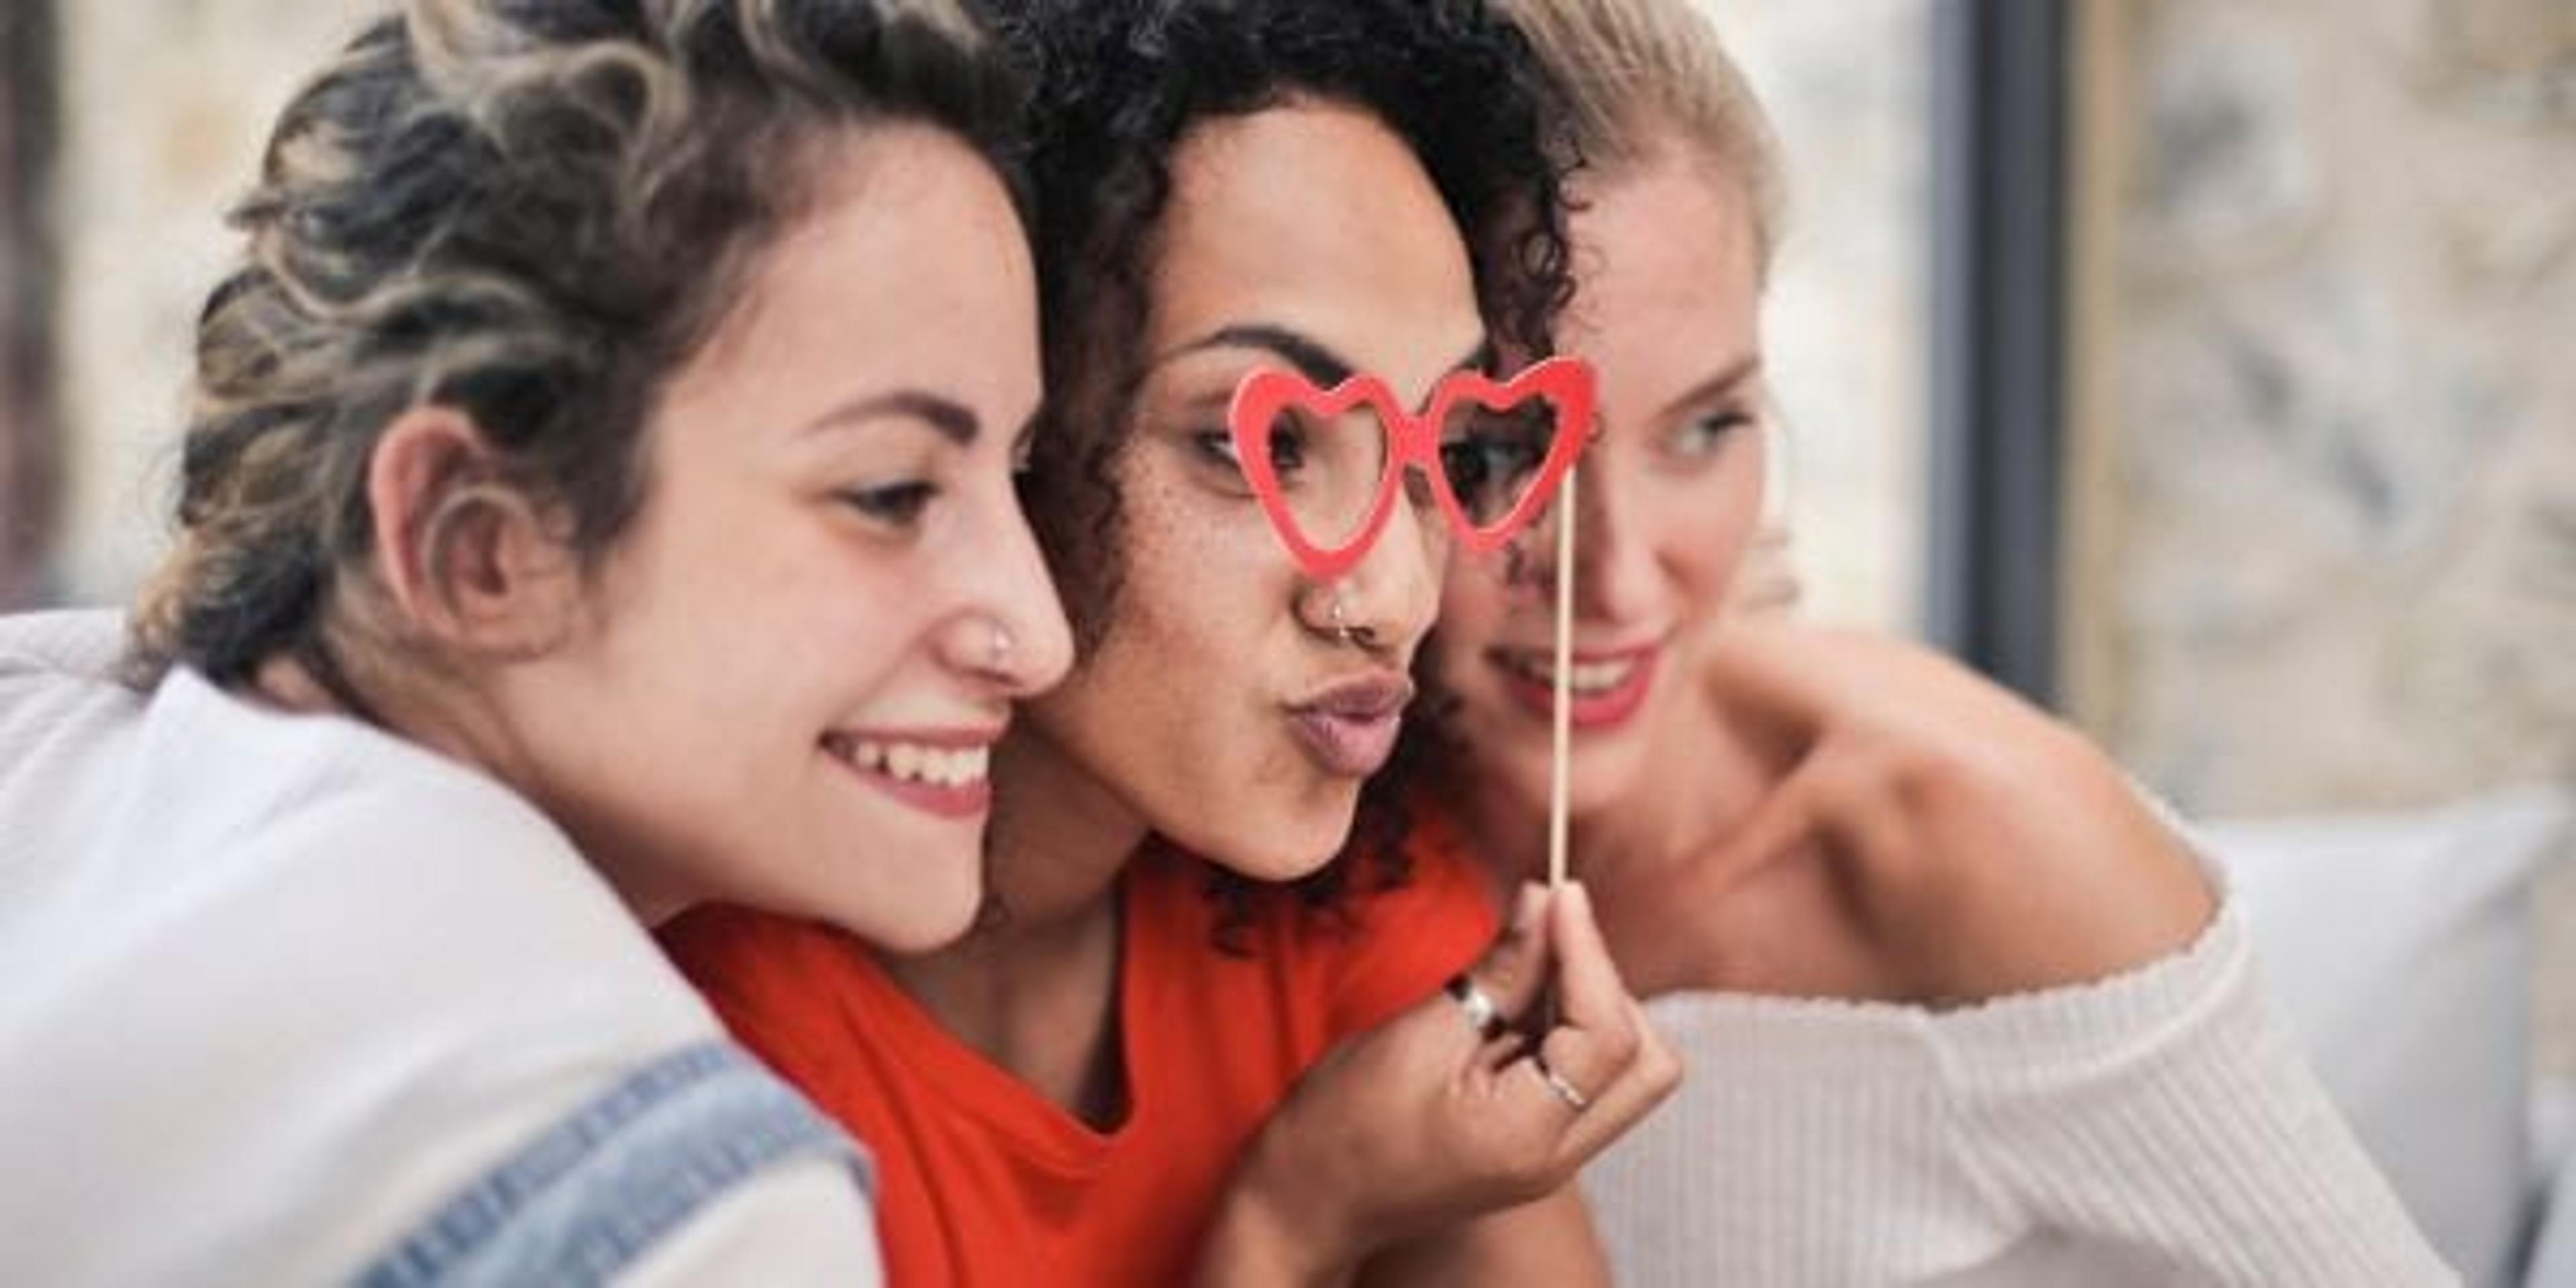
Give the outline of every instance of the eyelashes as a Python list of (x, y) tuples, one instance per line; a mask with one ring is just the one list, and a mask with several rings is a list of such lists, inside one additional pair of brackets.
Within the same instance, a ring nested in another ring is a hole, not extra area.
[[(1243, 463), (1231, 433), (1221, 428), (1202, 428), (1191, 433), (1190, 442), (1203, 463), (1230, 473), (1248, 485)], [(1284, 481), (1307, 467), (1307, 442), (1303, 429), (1281, 426), (1273, 430), (1270, 442), (1271, 462)]]
[(1743, 410), (1726, 410), (1698, 416), (1678, 427), (1665, 439), (1664, 448), (1670, 455), (1686, 460), (1698, 460), (1712, 455), (1739, 431), (1752, 425), (1755, 417)]
[(1234, 444), (1231, 434), (1222, 430), (1202, 429), (1191, 433), (1190, 441), (1203, 463), (1240, 473), (1243, 464)]
[(845, 490), (835, 495), (843, 505), (872, 523), (892, 531), (909, 532), (918, 528), (926, 512), (939, 495), (938, 486), (925, 480), (908, 480), (891, 484)]

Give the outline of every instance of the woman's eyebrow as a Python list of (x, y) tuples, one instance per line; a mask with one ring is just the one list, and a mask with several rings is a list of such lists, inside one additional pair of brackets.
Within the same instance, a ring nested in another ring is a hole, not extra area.
[(1758, 374), (1762, 366), (1762, 355), (1755, 353), (1741, 356), (1728, 363), (1717, 372), (1669, 401), (1657, 415), (1666, 416), (1677, 410), (1710, 400), (1727, 392)]
[(971, 446), (980, 434), (981, 420), (972, 410), (950, 398), (923, 390), (906, 388), (859, 398), (841, 405), (808, 423), (800, 433), (806, 435), (855, 427), (876, 419), (912, 419), (929, 426), (960, 448)]
[[(1325, 343), (1285, 326), (1265, 323), (1241, 323), (1224, 326), (1157, 359), (1156, 366), (1185, 355), (1215, 348), (1238, 347), (1264, 350), (1283, 358), (1310, 382), (1325, 389), (1338, 385), (1355, 374), (1355, 366)], [(1498, 350), (1490, 337), (1481, 337), (1469, 352), (1452, 365), (1452, 370), (1474, 370), (1491, 373), (1498, 360)]]
[(1269, 323), (1238, 323), (1225, 326), (1180, 347), (1156, 361), (1156, 367), (1188, 354), (1219, 348), (1252, 348), (1267, 351), (1287, 361), (1312, 383), (1329, 388), (1349, 379), (1355, 372), (1354, 364), (1322, 342), (1288, 327)]

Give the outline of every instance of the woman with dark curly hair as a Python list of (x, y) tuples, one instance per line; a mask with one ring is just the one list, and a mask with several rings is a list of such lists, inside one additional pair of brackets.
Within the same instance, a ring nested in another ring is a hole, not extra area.
[(735, 1047), (642, 927), (708, 897), (760, 904), (910, 951), (962, 934), (979, 904), (986, 756), (1019, 699), (1063, 672), (1071, 640), (1011, 485), (1041, 390), (1033, 266), (1008, 171), (1016, 83), (968, 13), (942, 0), (416, 0), (374, 23), (285, 110), (238, 221), (248, 254), (204, 306), (173, 553), (136, 614), (122, 668), (114, 614), (49, 615), (0, 629), (0, 1135), (0, 1281), (23, 1283), (874, 1282), (865, 1175), (846, 1137)]
[[(1431, 623), (1450, 538), (1423, 496), (1398, 504), (1375, 550), (1341, 577), (1304, 576), (1271, 530), (1228, 433), (1228, 403), (1249, 372), (1287, 368), (1324, 387), (1368, 371), (1411, 407), (1454, 374), (1541, 352), (1564, 289), (1562, 212), (1542, 96), (1519, 36), (1474, 0), (1010, 0), (989, 6), (1038, 83), (1031, 119), (1050, 403), (1027, 496), (1083, 648), (1067, 684), (1035, 703), (997, 754), (992, 915), (967, 941), (934, 955), (883, 956), (828, 930), (723, 909), (693, 914), (665, 939), (739, 1034), (878, 1151), (888, 1265), (899, 1282), (1164, 1284), (1188, 1276), (1328, 1281), (1362, 1268), (1564, 1283), (1600, 1273), (1568, 1175), (1666, 1092), (1678, 1074), (1609, 967), (1580, 893), (1523, 899), (1506, 942), (1447, 998), (1438, 993), (1494, 936), (1479, 876), (1445, 833), (1391, 827), (1398, 841), (1348, 846), (1365, 779), (1385, 764), (1411, 692), (1405, 669)], [(1526, 1050), (1500, 1027), (1552, 981), (1562, 1013)], [(1283, 468), (1320, 468), (1338, 424), (1276, 447)]]

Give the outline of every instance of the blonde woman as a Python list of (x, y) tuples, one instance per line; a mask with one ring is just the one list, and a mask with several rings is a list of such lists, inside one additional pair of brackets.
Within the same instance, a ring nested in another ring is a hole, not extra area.
[[(1776, 577), (1754, 552), (1769, 441), (1759, 306), (1780, 219), (1778, 164), (1759, 106), (1704, 19), (1682, 0), (1506, 0), (1573, 97), (1581, 155), (1572, 228), (1578, 289), (1561, 341), (1599, 370), (1603, 424), (1582, 465), (1572, 706), (1574, 850), (1618, 965), (1694, 1070), (1675, 1102), (1590, 1173), (1596, 1217), (1626, 1281), (1649, 1284), (2127, 1283), (2416, 1284), (2448, 1278), (2261, 1007), (2242, 926), (2189, 851), (2097, 748), (1998, 689), (1922, 649), (1780, 621)], [(1454, 565), (1430, 655), (1448, 701), (1448, 760), (1481, 854), (1507, 886), (1539, 862), (1550, 760), (1553, 546), (1539, 533), (1520, 561)]]

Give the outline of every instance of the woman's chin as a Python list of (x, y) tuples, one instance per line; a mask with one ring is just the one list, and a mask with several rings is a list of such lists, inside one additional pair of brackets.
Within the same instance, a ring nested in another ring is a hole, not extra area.
[(1622, 763), (1585, 766), (1578, 761), (1575, 772), (1569, 775), (1568, 794), (1568, 810), (1570, 817), (1581, 819), (1614, 811), (1631, 801), (1638, 777), (1632, 766)]
[(949, 946), (966, 935), (976, 921), (976, 904), (966, 904), (958, 915), (912, 916), (898, 922), (883, 923), (868, 927), (844, 926), (846, 930), (886, 952), (899, 956), (928, 954)]
[(1326, 868), (1346, 846), (1356, 813), (1354, 805), (1329, 812), (1329, 816), (1277, 820), (1265, 826), (1247, 826), (1241, 817), (1232, 820), (1202, 847), (1174, 837), (1185, 849), (1226, 870), (1251, 881), (1280, 884), (1302, 880)]
[(975, 926), (985, 894), (980, 854), (967, 865), (968, 876), (959, 880), (940, 879), (937, 891), (925, 888), (927, 881), (913, 887), (898, 907), (885, 908), (881, 893), (872, 905), (865, 901), (848, 908), (846, 913), (822, 912), (821, 918), (882, 950), (899, 956), (932, 953), (961, 939)]
[(1269, 883), (1290, 883), (1313, 876), (1327, 867), (1344, 851), (1350, 829), (1346, 826), (1298, 844), (1267, 846), (1239, 856), (1241, 861), (1224, 864), (1231, 870), (1249, 879)]
[[(1636, 760), (1625, 748), (1603, 746), (1589, 749), (1583, 740), (1577, 740), (1568, 774), (1567, 792), (1569, 816), (1578, 819), (1616, 809), (1628, 800), (1638, 778)], [(1543, 820), (1551, 808), (1553, 785), (1553, 749), (1546, 738), (1516, 740), (1507, 759), (1479, 758), (1486, 790), (1501, 790), (1519, 812)]]

